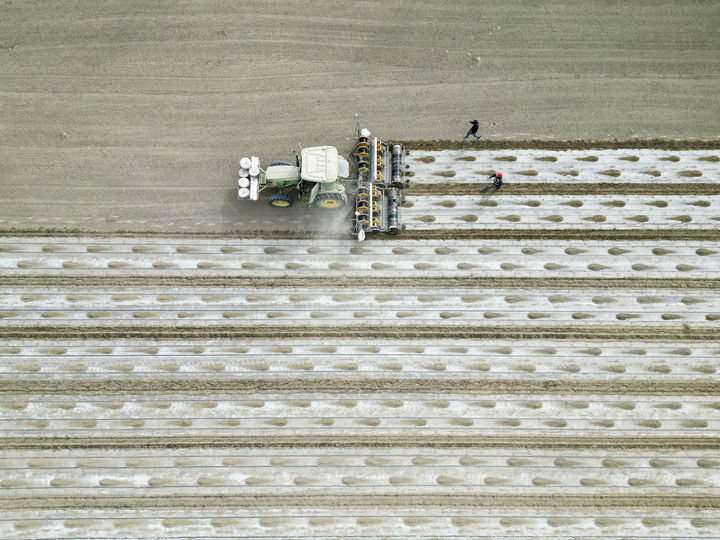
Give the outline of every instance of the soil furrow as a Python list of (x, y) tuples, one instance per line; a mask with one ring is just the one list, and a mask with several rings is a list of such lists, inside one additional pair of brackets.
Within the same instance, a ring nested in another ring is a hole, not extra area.
[(713, 326), (692, 327), (688, 325), (646, 326), (634, 326), (626, 328), (619, 326), (576, 325), (558, 326), (504, 326), (500, 325), (468, 326), (444, 325), (439, 323), (431, 326), (397, 325), (393, 326), (322, 326), (312, 327), (269, 325), (245, 326), (216, 325), (208, 326), (118, 326), (6, 326), (0, 329), (0, 339), (12, 340), (19, 339), (49, 340), (90, 339), (238, 339), (263, 338), (267, 339), (310, 338), (337, 339), (347, 337), (369, 339), (496, 339), (519, 340), (539, 339), (593, 341), (655, 341), (659, 342), (690, 341), (720, 341), (720, 328)]
[(542, 436), (492, 435), (453, 437), (442, 435), (423, 435), (411, 436), (389, 435), (335, 436), (306, 433), (299, 436), (275, 435), (268, 437), (225, 435), (221, 437), (187, 436), (164, 437), (160, 436), (82, 437), (0, 437), (0, 447), (3, 451), (14, 450), (52, 451), (63, 449), (122, 450), (217, 448), (285, 448), (291, 449), (354, 448), (388, 449), (397, 448), (421, 448), (426, 449), (462, 448), (553, 449), (605, 449), (616, 452), (631, 450), (655, 450), (720, 451), (720, 437), (700, 436), (667, 437), (650, 435), (639, 437), (605, 435), (599, 436)]
[(7, 395), (38, 394), (66, 395), (81, 394), (122, 394), (215, 394), (222, 393), (245, 394), (325, 393), (332, 394), (382, 393), (473, 394), (477, 395), (520, 394), (667, 395), (699, 396), (720, 394), (720, 381), (711, 379), (686, 381), (638, 380), (502, 380), (474, 379), (406, 378), (368, 379), (363, 377), (335, 379), (282, 377), (273, 373), (266, 378), (198, 379), (177, 379), (165, 377), (156, 380), (120, 379), (65, 380), (43, 379), (0, 380), (0, 394)]
[(131, 497), (123, 496), (102, 496), (82, 497), (54, 496), (32, 497), (3, 497), (3, 507), (7, 510), (51, 509), (66, 510), (97, 509), (193, 509), (216, 508), (268, 508), (299, 507), (326, 508), (349, 507), (377, 508), (390, 507), (497, 508), (657, 508), (720, 509), (720, 496), (657, 495), (596, 495), (574, 494), (559, 495), (553, 494), (531, 495), (473, 494), (447, 493), (430, 495), (407, 493), (403, 494), (351, 495), (326, 495), (304, 494), (298, 496), (255, 494), (250, 495), (196, 496), (172, 495)]
[[(521, 195), (610, 195), (614, 196), (625, 195), (681, 195), (720, 195), (720, 184), (686, 184), (682, 185), (667, 183), (646, 184), (640, 183), (567, 183), (563, 184), (551, 183), (531, 183), (513, 182), (509, 177), (502, 190), (502, 194)], [(451, 180), (444, 183), (415, 183), (411, 181), (410, 186), (404, 193), (411, 196), (428, 195), (435, 195), (447, 198), (454, 196), (467, 195), (488, 196), (480, 191), (488, 184), (484, 183), (463, 183), (458, 180)]]
[[(111, 290), (119, 288), (136, 287), (151, 289), (184, 287), (201, 288), (247, 288), (251, 289), (274, 288), (327, 288), (326, 280), (284, 277), (271, 278), (232, 276), (126, 276), (63, 276), (37, 275), (33, 276), (0, 277), (0, 287), (8, 288), (43, 287), (101, 288)], [(482, 277), (482, 288), (488, 290), (513, 288), (526, 289), (631, 289), (709, 290), (720, 289), (720, 279), (642, 278), (556, 278), (490, 277)], [(451, 277), (400, 277), (384, 276), (380, 279), (360, 276), (340, 276), (332, 278), (332, 288), (361, 288), (374, 289), (378, 287), (396, 289), (476, 289), (480, 286), (477, 278)]]

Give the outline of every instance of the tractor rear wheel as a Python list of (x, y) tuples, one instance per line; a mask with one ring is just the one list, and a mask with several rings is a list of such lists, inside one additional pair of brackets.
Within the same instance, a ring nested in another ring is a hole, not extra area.
[(313, 204), (317, 207), (325, 209), (339, 209), (344, 207), (347, 203), (347, 199), (345, 195), (341, 193), (322, 193), (317, 196)]
[(282, 208), (287, 208), (291, 206), (293, 202), (291, 196), (287, 194), (283, 193), (274, 193), (269, 197), (268, 201), (270, 205), (275, 207)]

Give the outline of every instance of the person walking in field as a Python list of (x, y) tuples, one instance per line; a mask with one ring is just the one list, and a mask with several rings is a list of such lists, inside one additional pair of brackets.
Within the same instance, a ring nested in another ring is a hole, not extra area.
[(503, 179), (502, 181), (503, 176), (501, 172), (492, 174), (488, 178), (488, 180), (493, 180), (492, 184), (489, 185), (482, 189), (481, 192), (484, 192), (491, 189), (500, 190), (503, 184)]
[(476, 134), (479, 128), (479, 124), (478, 120), (472, 120), (471, 122), (470, 120), (471, 126), (471, 127), (463, 138), (466, 139), (471, 135), (473, 135), (476, 139), (480, 139), (482, 137)]

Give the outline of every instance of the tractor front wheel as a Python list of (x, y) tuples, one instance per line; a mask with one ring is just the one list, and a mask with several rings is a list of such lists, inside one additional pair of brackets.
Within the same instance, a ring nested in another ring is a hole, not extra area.
[(325, 193), (317, 195), (317, 196), (313, 204), (317, 207), (325, 209), (339, 209), (345, 207), (347, 200), (346, 196), (341, 193)]
[(269, 197), (268, 201), (270, 205), (275, 207), (282, 208), (287, 208), (291, 206), (293, 201), (291, 196), (287, 194), (283, 193), (274, 193)]

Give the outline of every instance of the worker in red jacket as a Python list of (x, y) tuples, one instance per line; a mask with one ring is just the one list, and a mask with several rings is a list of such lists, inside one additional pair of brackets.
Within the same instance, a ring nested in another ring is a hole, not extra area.
[(491, 189), (500, 190), (503, 184), (503, 176), (501, 172), (492, 174), (488, 178), (488, 180), (492, 180), (494, 182), (481, 190), (483, 192)]

